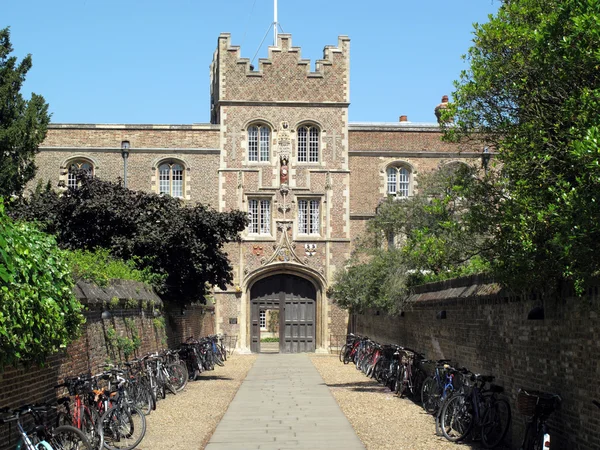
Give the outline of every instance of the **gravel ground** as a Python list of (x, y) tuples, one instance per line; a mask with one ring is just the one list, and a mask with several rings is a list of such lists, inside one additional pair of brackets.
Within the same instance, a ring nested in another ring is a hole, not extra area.
[(158, 402), (157, 409), (147, 416), (147, 429), (145, 437), (137, 448), (141, 450), (198, 450), (204, 448), (254, 362), (257, 355), (243, 355), (233, 354), (225, 363), (223, 367), (216, 366), (215, 370), (202, 372), (200, 380), (188, 383), (187, 387), (176, 395), (168, 395), (166, 399)]
[(337, 355), (311, 355), (311, 359), (359, 437), (368, 450), (390, 449), (399, 450), (411, 450), (424, 449), (428, 450), (447, 449), (473, 449), (478, 447), (465, 444), (459, 446), (435, 435), (435, 423), (433, 417), (425, 413), (421, 406), (408, 399), (395, 397), (389, 389), (383, 387), (357, 370), (352, 364), (346, 365), (340, 362)]

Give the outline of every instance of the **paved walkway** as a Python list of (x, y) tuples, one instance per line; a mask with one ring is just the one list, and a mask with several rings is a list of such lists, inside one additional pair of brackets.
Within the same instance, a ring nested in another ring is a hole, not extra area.
[(356, 450), (365, 448), (358, 438), (319, 374), (306, 354), (260, 354), (237, 393), (207, 446), (205, 450), (297, 449)]

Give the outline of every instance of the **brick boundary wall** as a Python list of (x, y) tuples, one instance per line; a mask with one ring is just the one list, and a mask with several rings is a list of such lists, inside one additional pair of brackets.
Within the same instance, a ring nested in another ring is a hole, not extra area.
[[(209, 312), (214, 307), (189, 306), (189, 312), (182, 321), (181, 313), (176, 314), (177, 308), (162, 300), (151, 288), (141, 283), (131, 281), (113, 280), (110, 286), (102, 287), (80, 281), (74, 289), (75, 295), (85, 307), (86, 323), (80, 337), (63, 351), (49, 357), (43, 367), (33, 366), (6, 367), (0, 373), (0, 407), (17, 407), (23, 405), (54, 400), (56, 396), (54, 386), (62, 382), (64, 378), (90, 372), (94, 374), (101, 371), (99, 367), (110, 358), (111, 349), (107, 339), (106, 331), (111, 327), (116, 331), (116, 335), (132, 338), (131, 324), (135, 325), (135, 330), (141, 341), (140, 347), (129, 359), (165, 348), (170, 344), (171, 348), (178, 348), (181, 338), (191, 335), (202, 336), (214, 333), (213, 315)], [(16, 446), (16, 426), (0, 425), (0, 450), (7, 450)], [(110, 313), (110, 319), (102, 318), (102, 312)], [(160, 323), (159, 317), (164, 317), (164, 327)], [(113, 360), (120, 358), (113, 350)]]
[[(549, 423), (553, 434), (552, 449), (584, 450), (600, 448), (600, 410), (591, 403), (592, 399), (600, 400), (600, 363), (600, 331), (598, 324), (600, 305), (597, 287), (591, 288), (585, 297), (577, 298), (568, 288), (564, 288), (560, 298), (524, 298), (510, 295), (488, 280), (476, 276), (420, 286), (410, 300), (410, 306), (402, 316), (389, 317), (377, 311), (353, 316), (349, 327), (351, 331), (368, 336), (381, 343), (395, 343), (424, 352), (429, 359), (449, 358), (458, 365), (466, 367), (475, 372), (496, 375), (495, 383), (503, 386), (512, 409), (512, 426), (507, 437), (508, 444), (515, 450), (520, 447), (526, 420), (516, 411), (515, 401), (517, 392), (520, 387), (558, 393), (563, 399), (560, 409), (553, 414)], [(544, 320), (528, 320), (529, 311), (540, 306), (544, 308)], [(438, 318), (444, 310), (446, 319)]]

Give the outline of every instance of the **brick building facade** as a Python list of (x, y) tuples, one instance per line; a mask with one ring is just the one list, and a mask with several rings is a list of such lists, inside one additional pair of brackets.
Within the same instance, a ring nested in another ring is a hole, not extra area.
[(380, 201), (388, 195), (411, 196), (418, 188), (418, 175), (454, 162), (471, 163), (481, 152), (442, 142), (438, 123), (414, 124), (402, 117), (398, 123), (349, 123), (350, 85), (350, 39), (340, 35), (337, 46), (325, 46), (323, 59), (316, 61), (314, 73), (308, 60), (301, 59), (300, 49), (292, 46), (291, 35), (279, 34), (277, 45), (269, 48), (269, 57), (253, 67), (231, 43), (229, 34), (220, 34), (211, 66), (211, 123), (187, 125), (144, 125), (52, 124), (37, 156), (38, 174), (33, 183), (50, 180), (53, 185), (68, 184), (71, 167), (85, 167), (99, 177), (112, 180), (123, 177), (124, 162), (121, 155), (121, 142), (128, 141), (131, 149), (127, 161), (128, 188), (174, 195), (192, 203), (202, 202), (222, 211), (237, 209), (249, 211), (251, 222), (240, 243), (229, 244), (227, 250), (234, 267), (234, 282), (226, 291), (215, 291), (216, 331), (238, 336), (240, 351), (260, 351), (260, 310), (280, 309), (280, 350), (286, 352), (327, 350), (332, 336), (346, 333), (347, 315), (327, 298), (326, 292), (336, 270), (343, 267), (350, 253), (352, 240), (360, 234)]

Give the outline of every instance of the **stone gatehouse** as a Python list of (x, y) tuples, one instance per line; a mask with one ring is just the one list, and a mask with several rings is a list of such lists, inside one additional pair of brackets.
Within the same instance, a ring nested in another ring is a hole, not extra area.
[[(348, 316), (327, 298), (326, 292), (336, 270), (343, 267), (350, 253), (353, 239), (359, 235), (380, 201), (390, 194), (401, 198), (417, 191), (419, 174), (450, 164), (473, 163), (482, 149), (464, 148), (443, 142), (432, 108), (432, 123), (412, 123), (403, 115), (398, 123), (350, 123), (347, 116), (350, 103), (350, 38), (341, 35), (336, 46), (325, 46), (323, 59), (316, 61), (314, 72), (309, 61), (301, 58), (300, 48), (292, 46), (291, 35), (279, 34), (276, 46), (269, 47), (269, 55), (254, 68), (232, 43), (229, 33), (220, 35), (210, 68), (211, 122), (207, 124), (170, 125), (156, 124), (52, 124), (37, 156), (38, 174), (33, 183), (50, 181), (55, 186), (71, 184), (73, 168), (84, 168), (103, 179), (114, 180), (124, 176), (125, 161), (128, 188), (172, 195), (192, 203), (201, 202), (221, 211), (238, 209), (249, 212), (251, 222), (240, 243), (231, 243), (226, 250), (234, 266), (234, 282), (227, 290), (214, 292), (216, 331), (238, 336), (239, 351), (259, 351), (263, 310), (279, 311), (280, 351), (327, 351), (333, 335), (345, 335)], [(122, 145), (128, 145), (129, 155), (126, 161), (121, 154)]]

